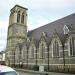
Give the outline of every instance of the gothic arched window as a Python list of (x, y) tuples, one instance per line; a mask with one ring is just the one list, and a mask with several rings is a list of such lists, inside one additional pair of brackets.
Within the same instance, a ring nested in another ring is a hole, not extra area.
[(24, 13), (23, 11), (21, 19), (21, 23), (24, 24)]
[(34, 47), (32, 45), (31, 52), (31, 57), (34, 58)]
[(59, 46), (58, 41), (55, 40), (53, 44), (53, 57), (58, 57), (59, 55)]
[(70, 40), (70, 54), (71, 56), (75, 56), (75, 47), (74, 38), (73, 36)]
[(17, 16), (17, 21), (19, 24), (20, 20), (20, 11), (18, 11)]
[(34, 53), (35, 47), (33, 46), (30, 47), (29, 58), (34, 58)]
[(39, 46), (41, 46), (40, 49), (40, 58), (45, 58), (45, 47), (43, 43)]
[(68, 34), (69, 30), (66, 24), (63, 28), (64, 35)]

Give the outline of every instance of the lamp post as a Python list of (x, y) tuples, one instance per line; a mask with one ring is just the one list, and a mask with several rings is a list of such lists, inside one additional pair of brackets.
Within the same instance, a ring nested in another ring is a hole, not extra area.
[(63, 59), (64, 69), (65, 71), (65, 55), (64, 48), (64, 44), (63, 47)]
[(49, 45), (47, 51), (48, 49), (48, 72), (49, 70)]
[(26, 67), (28, 67), (28, 47), (27, 50), (27, 63)]
[(15, 50), (14, 53), (14, 65), (13, 65), (15, 68)]
[(22, 46), (23, 45), (19, 43), (19, 67), (21, 67), (21, 61), (22, 63), (21, 59), (21, 55), (22, 51), (21, 53)]
[(6, 65), (9, 66), (10, 66), (10, 62), (9, 58), (7, 58), (7, 62)]
[(36, 49), (36, 71), (37, 69), (37, 47)]

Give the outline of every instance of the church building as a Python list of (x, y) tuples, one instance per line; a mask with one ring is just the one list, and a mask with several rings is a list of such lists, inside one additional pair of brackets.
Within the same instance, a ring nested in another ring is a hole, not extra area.
[(18, 5), (15, 5), (10, 11), (9, 21), (8, 32), (7, 39), (6, 56), (6, 65), (13, 66), (20, 66), (24, 68), (26, 68), (33, 69), (38, 68), (42, 66), (44, 67), (44, 70), (52, 70), (52, 69), (54, 70), (58, 68), (61, 69), (65, 68), (64, 67), (72, 69), (75, 69), (75, 13), (60, 19), (53, 22), (49, 23), (45, 25), (30, 31), (27, 31), (27, 14), (28, 16), (27, 11), (28, 9)]

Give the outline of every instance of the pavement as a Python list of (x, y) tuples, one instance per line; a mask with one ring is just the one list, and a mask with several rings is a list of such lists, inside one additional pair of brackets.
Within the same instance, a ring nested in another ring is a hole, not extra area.
[(16, 71), (20, 74), (18, 75), (39, 75), (41, 74), (29, 73), (22, 72)]
[(20, 75), (24, 74), (22, 75), (47, 75), (45, 74), (52, 75), (75, 75), (75, 74), (62, 73), (50, 72), (42, 72), (30, 70), (23, 69), (15, 68), (15, 71), (16, 69), (19, 73)]
[(28, 73), (32, 73), (36, 74), (34, 73), (39, 74), (46, 74), (48, 72), (41, 72), (37, 71), (29, 70), (24, 69), (14, 68), (16, 71)]

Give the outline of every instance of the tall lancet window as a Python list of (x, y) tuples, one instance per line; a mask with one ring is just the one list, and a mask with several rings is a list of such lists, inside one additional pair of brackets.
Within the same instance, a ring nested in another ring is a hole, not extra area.
[(23, 11), (21, 19), (21, 23), (24, 24), (24, 13)]
[(45, 46), (42, 42), (40, 49), (40, 58), (42, 58), (42, 60), (45, 56)]
[(34, 58), (34, 47), (32, 45), (31, 52), (31, 57)]
[(75, 56), (75, 47), (74, 38), (73, 36), (70, 40), (70, 54), (71, 56)]
[(34, 58), (34, 46), (31, 46), (30, 49), (30, 58)]
[(20, 11), (18, 11), (17, 16), (17, 23), (20, 23)]
[(69, 30), (67, 26), (65, 25), (63, 28), (64, 35), (68, 34)]
[(53, 57), (58, 57), (59, 55), (59, 46), (58, 41), (55, 40), (53, 44)]

